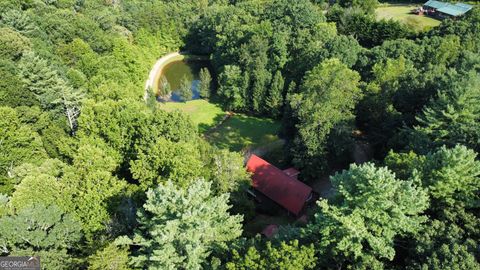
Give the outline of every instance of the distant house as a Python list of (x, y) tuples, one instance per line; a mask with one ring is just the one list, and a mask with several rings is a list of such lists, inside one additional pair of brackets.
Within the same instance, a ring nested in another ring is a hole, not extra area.
[(473, 6), (468, 4), (460, 3), (453, 4), (445, 2), (433, 0), (430, 0), (423, 5), (423, 9), (426, 14), (442, 19), (447, 18), (454, 18), (462, 16), (471, 10)]
[(247, 170), (253, 174), (252, 179), (253, 188), (264, 195), (296, 216), (300, 214), (306, 205), (314, 199), (314, 194), (313, 189), (297, 179), (298, 171), (294, 169), (288, 169), (284, 172), (266, 161), (255, 155), (251, 155), (247, 163)]

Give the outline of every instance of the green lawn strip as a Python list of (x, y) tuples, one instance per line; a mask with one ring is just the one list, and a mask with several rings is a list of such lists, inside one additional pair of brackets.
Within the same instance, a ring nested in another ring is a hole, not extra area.
[(198, 125), (200, 133), (203, 133), (212, 127), (222, 119), (226, 114), (219, 105), (214, 104), (202, 99), (185, 102), (173, 102), (161, 103), (160, 108), (169, 111), (179, 110), (189, 115), (193, 122)]
[(206, 134), (209, 141), (213, 144), (220, 148), (227, 149), (234, 151), (241, 151), (251, 147), (265, 146), (278, 140), (279, 139), (277, 135), (280, 129), (280, 123), (271, 119), (248, 116), (241, 114), (235, 114), (216, 129)]
[(385, 4), (387, 5), (382, 5), (376, 10), (376, 14), (378, 19), (391, 19), (396, 20), (405, 24), (411, 27), (417, 31), (424, 31), (439, 25), (442, 21), (426, 16), (418, 15), (409, 13), (411, 10), (416, 8), (421, 5), (401, 4), (390, 4), (392, 5)]

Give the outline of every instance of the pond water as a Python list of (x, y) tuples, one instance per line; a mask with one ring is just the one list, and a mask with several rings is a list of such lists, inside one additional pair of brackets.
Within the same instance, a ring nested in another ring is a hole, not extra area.
[[(172, 91), (172, 95), (168, 99), (160, 97), (159, 96), (158, 100), (164, 102), (181, 102), (182, 100), (177, 92), (180, 88), (181, 82), (184, 76), (191, 82), (191, 86), (193, 99), (200, 99), (199, 90), (199, 73), (201, 69), (208, 66), (208, 61), (188, 61), (184, 60), (182, 61), (177, 61), (169, 64), (163, 68), (163, 75), (167, 80), (169, 84)], [(157, 85), (161, 85), (160, 81)]]

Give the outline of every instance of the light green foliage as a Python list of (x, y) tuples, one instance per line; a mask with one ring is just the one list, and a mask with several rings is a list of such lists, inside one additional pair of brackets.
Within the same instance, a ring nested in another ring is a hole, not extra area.
[(157, 110), (153, 112), (146, 107), (144, 103), (140, 101), (128, 100), (117, 101), (107, 100), (108, 101), (98, 102), (88, 101), (83, 108), (81, 117), (79, 119), (79, 136), (98, 138), (102, 138), (111, 148), (119, 153), (122, 158), (121, 164), (127, 163), (135, 157), (135, 146), (138, 140), (142, 140), (146, 148), (149, 144), (153, 145), (157, 139), (161, 137), (173, 141), (193, 141), (197, 134), (196, 130), (189, 119), (183, 114), (176, 112), (172, 112), (168, 113), (162, 110)]
[(179, 94), (181, 99), (185, 102), (191, 100), (193, 96), (191, 82), (186, 76), (182, 78), (180, 87), (178, 91)]
[(0, 58), (12, 60), (16, 60), (21, 57), (24, 52), (30, 49), (31, 45), (29, 39), (15, 31), (10, 28), (0, 28)]
[(90, 48), (89, 44), (81, 39), (76, 38), (70, 43), (59, 47), (58, 52), (59, 54), (67, 65), (73, 68), (75, 68), (83, 72), (87, 77), (87, 78), (91, 78), (97, 71), (98, 67), (98, 60), (99, 56)]
[(246, 105), (245, 81), (242, 73), (239, 67), (235, 65), (228, 65), (224, 66), (224, 70), (220, 73), (219, 78), (219, 85), (218, 94), (225, 102), (227, 110), (239, 110), (243, 109)]
[(90, 256), (88, 260), (89, 264), (88, 269), (91, 270), (127, 270), (131, 269), (128, 264), (129, 258), (128, 259), (129, 251), (124, 247), (118, 247), (113, 242), (104, 248), (96, 252), (94, 255)]
[(241, 224), (242, 218), (238, 216), (232, 216), (227, 212), (230, 207), (227, 203), (229, 195), (211, 196), (211, 184), (203, 180), (196, 180), (186, 189), (178, 189), (173, 183), (169, 182), (147, 192), (147, 200), (142, 209), (138, 214), (138, 221), (140, 225), (136, 231), (133, 241), (139, 248), (136, 256), (131, 259), (136, 267), (147, 267), (147, 269), (202, 269), (202, 264), (206, 263), (209, 255), (213, 250), (226, 249), (225, 242), (235, 239), (241, 234)]
[(422, 139), (418, 142), (414, 142), (414, 148), (424, 151), (435, 147), (436, 146), (447, 145), (451, 147), (458, 143), (463, 144), (476, 150), (480, 150), (480, 125), (480, 75), (473, 73), (469, 73), (465, 78), (458, 81), (453, 80), (449, 88), (439, 91), (438, 97), (429, 104), (417, 118), (418, 124), (412, 134)]
[(7, 107), (0, 107), (0, 180), (0, 193), (10, 194), (15, 183), (13, 176), (13, 169), (17, 166), (25, 162), (34, 163), (39, 163), (42, 159), (46, 158), (46, 153), (42, 146), (42, 142), (40, 136), (27, 125), (21, 123), (19, 118), (14, 109)]
[(431, 197), (436, 203), (434, 206), (441, 208), (446, 205), (450, 207), (456, 204), (461, 204), (470, 207), (479, 205), (480, 201), (479, 193), (480, 189), (480, 163), (477, 159), (477, 153), (474, 151), (463, 146), (459, 146), (449, 149), (444, 146), (434, 153), (426, 156), (424, 165), (421, 176), (423, 184), (428, 190)]
[(0, 193), (0, 219), (3, 215), (7, 214), (7, 205), (10, 199), (7, 195)]
[(64, 173), (62, 181), (69, 190), (66, 194), (70, 194), (72, 209), (66, 209), (70, 212), (74, 213), (82, 223), (84, 231), (88, 239), (91, 240), (94, 234), (105, 228), (110, 219), (109, 210), (113, 198), (119, 194), (125, 186), (125, 183), (112, 175), (113, 171), (118, 167), (115, 159), (109, 156), (107, 152), (98, 146), (86, 144), (83, 144), (79, 149), (73, 161), (73, 166), (69, 167)]
[(252, 246), (242, 255), (235, 250), (233, 252), (233, 257), (231, 261), (226, 264), (226, 269), (231, 270), (264, 270), (271, 269), (294, 270), (314, 269), (316, 262), (315, 251), (313, 245), (307, 246), (299, 245), (298, 241), (295, 240), (288, 243), (282, 242), (277, 246), (268, 241), (265, 248), (258, 249)]
[(37, 56), (32, 51), (24, 55), (19, 63), (20, 75), (25, 85), (27, 91), (32, 92), (45, 110), (53, 110), (65, 115), (68, 125), (73, 133), (76, 128), (77, 124), (77, 118), (80, 112), (80, 107), (83, 100), (83, 94), (77, 89), (73, 89), (64, 79), (59, 76), (58, 72), (50, 67), (47, 61)]
[(41, 257), (42, 266), (48, 269), (70, 269), (75, 268), (75, 261), (72, 253), (81, 237), (81, 227), (71, 214), (67, 214), (54, 205), (48, 206), (36, 205), (24, 209), (13, 215), (0, 218), (0, 240), (1, 254), (13, 256), (30, 256), (35, 255)]
[(168, 81), (165, 76), (161, 76), (159, 83), (159, 87), (158, 94), (160, 97), (166, 96), (170, 94), (171, 94), (171, 87)]
[[(16, 186), (11, 198), (10, 203), (11, 208), (18, 211), (26, 208), (33, 204), (53, 205), (59, 205), (70, 204), (70, 199), (66, 186), (54, 176), (47, 173), (37, 172), (31, 172)], [(46, 162), (52, 162), (52, 160), (48, 160)], [(44, 166), (48, 166), (46, 163)]]
[(207, 99), (210, 97), (211, 93), (211, 86), (212, 78), (208, 69), (206, 68), (202, 68), (199, 74), (200, 84), (199, 86), (200, 96)]
[(428, 197), (426, 191), (416, 186), (410, 181), (400, 181), (396, 179), (394, 174), (386, 168), (376, 168), (371, 162), (360, 166), (352, 165), (349, 170), (335, 175), (331, 179), (336, 191), (330, 204), (324, 200), (319, 202), (320, 211), (315, 215), (315, 221), (308, 226), (307, 232), (316, 236), (316, 247), (320, 253), (319, 257), (329, 266), (334, 265), (351, 264), (361, 266), (360, 268), (379, 268), (384, 260), (392, 261), (395, 255), (394, 241), (397, 236), (405, 236), (419, 231), (422, 223), (426, 221), (426, 217), (418, 215), (428, 207)]
[(25, 12), (20, 11), (15, 9), (11, 9), (5, 12), (2, 12), (2, 15), (0, 19), (0, 25), (4, 25), (13, 29), (14, 29), (24, 35), (32, 34), (37, 28), (32, 19), (30, 15)]
[(136, 150), (137, 154), (136, 158), (130, 164), (133, 177), (139, 181), (141, 187), (145, 190), (152, 188), (165, 181), (170, 180), (179, 185), (184, 187), (189, 184), (190, 179), (202, 175), (203, 165), (200, 159), (200, 154), (196, 146), (192, 143), (178, 143), (169, 141), (160, 137), (153, 143), (140, 143)]
[[(414, 180), (419, 180), (418, 177), (415, 177), (416, 173), (422, 170), (422, 167), (425, 161), (425, 156), (418, 155), (412, 151), (405, 153), (397, 153), (390, 151), (384, 160), (385, 165), (392, 171), (393, 171), (398, 179), (405, 180), (409, 179)], [(420, 182), (416, 184), (421, 184)]]
[(325, 169), (326, 143), (331, 130), (339, 126), (344, 125), (353, 118), (353, 110), (355, 105), (362, 95), (358, 85), (360, 78), (359, 74), (349, 69), (337, 59), (332, 59), (324, 62), (308, 72), (301, 87), (301, 93), (291, 95), (289, 102), (291, 107), (298, 122), (296, 126), (298, 130), (295, 139), (295, 163), (303, 168), (307, 166), (311, 168), (310, 164), (317, 164), (316, 169)]

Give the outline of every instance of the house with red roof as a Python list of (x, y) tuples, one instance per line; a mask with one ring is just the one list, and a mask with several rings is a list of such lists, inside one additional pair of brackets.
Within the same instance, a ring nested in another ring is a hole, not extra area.
[(261, 193), (296, 216), (300, 215), (306, 204), (314, 200), (314, 194), (313, 189), (297, 179), (299, 172), (292, 168), (283, 171), (257, 156), (252, 154), (247, 163), (247, 170), (252, 173), (252, 185), (255, 190)]

